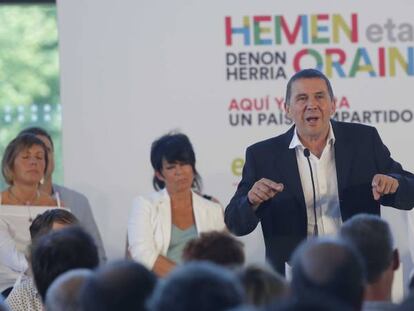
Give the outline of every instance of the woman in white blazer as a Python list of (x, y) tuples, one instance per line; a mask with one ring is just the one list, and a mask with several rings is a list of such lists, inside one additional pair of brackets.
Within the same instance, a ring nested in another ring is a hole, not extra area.
[(159, 276), (164, 276), (180, 263), (182, 251), (186, 243), (202, 232), (225, 229), (222, 206), (198, 194), (200, 190), (201, 179), (195, 167), (195, 155), (191, 143), (186, 135), (179, 133), (164, 135), (153, 143), (151, 149), (151, 162), (154, 169), (153, 185), (156, 192), (147, 197), (139, 196), (134, 200), (128, 224), (128, 237), (129, 251), (132, 258), (142, 263)]

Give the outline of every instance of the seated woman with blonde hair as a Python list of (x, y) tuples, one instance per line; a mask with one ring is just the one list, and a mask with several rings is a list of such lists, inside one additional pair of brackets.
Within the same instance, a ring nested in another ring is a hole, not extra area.
[(196, 237), (202, 232), (225, 229), (222, 206), (200, 195), (200, 177), (195, 166), (196, 161), (194, 151), (191, 143), (186, 135), (179, 133), (165, 135), (153, 142), (151, 149), (151, 163), (154, 170), (153, 187), (158, 191), (147, 197), (139, 196), (134, 201), (128, 224), (128, 234), (129, 250), (132, 258), (142, 263), (159, 276), (164, 276), (180, 263), (183, 250), (186, 243)]
[(6, 297), (20, 273), (25, 272), (28, 266), (24, 253), (27, 246), (30, 242), (29, 233), (30, 222), (35, 215), (31, 215), (31, 206), (56, 206), (57, 202), (49, 195), (39, 190), (39, 186), (47, 167), (48, 160), (46, 147), (42, 141), (33, 135), (28, 134), (19, 136), (10, 142), (5, 151), (2, 160), (2, 173), (5, 180), (9, 187), (0, 193), (0, 208), (4, 205), (16, 206), (16, 210), (24, 207), (29, 217), (29, 221), (27, 224), (27, 240), (23, 240), (17, 233), (17, 228), (13, 228), (5, 219), (0, 218), (0, 290)]

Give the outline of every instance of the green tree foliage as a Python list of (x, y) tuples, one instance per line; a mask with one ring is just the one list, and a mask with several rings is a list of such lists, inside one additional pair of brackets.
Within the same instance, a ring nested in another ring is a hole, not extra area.
[[(51, 133), (55, 143), (56, 168), (54, 178), (58, 182), (62, 182), (61, 147), (61, 115), (59, 101), (59, 74), (58, 37), (56, 19), (56, 5), (0, 5), (0, 154), (3, 154), (4, 149), (20, 130), (30, 126), (41, 126)], [(5, 187), (3, 180), (1, 180), (1, 188)]]

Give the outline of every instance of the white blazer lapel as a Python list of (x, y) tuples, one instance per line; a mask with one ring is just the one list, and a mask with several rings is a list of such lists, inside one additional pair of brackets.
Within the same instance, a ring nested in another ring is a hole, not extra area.
[(171, 236), (171, 228), (172, 224), (171, 213), (171, 207), (170, 198), (165, 188), (162, 191), (162, 197), (160, 198), (159, 209), (159, 217), (160, 225), (159, 227), (162, 232), (162, 254), (166, 254), (168, 250), (170, 242)]
[(196, 228), (198, 234), (204, 231), (205, 231), (205, 223), (206, 219), (204, 207), (204, 203), (197, 194), (192, 191), (192, 203), (195, 221)]

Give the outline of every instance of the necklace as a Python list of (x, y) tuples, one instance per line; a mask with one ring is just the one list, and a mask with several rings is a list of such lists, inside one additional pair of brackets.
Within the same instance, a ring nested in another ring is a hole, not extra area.
[(9, 187), (8, 190), (9, 195), (19, 204), (25, 206), (26, 206), (29, 216), (28, 222), (29, 220), (30, 224), (33, 220), (32, 214), (30, 208), (30, 206), (34, 204), (39, 198), (40, 197), (40, 193), (38, 189), (36, 191), (34, 195), (30, 200), (26, 201), (24, 201), (18, 198), (13, 192), (11, 187)]

